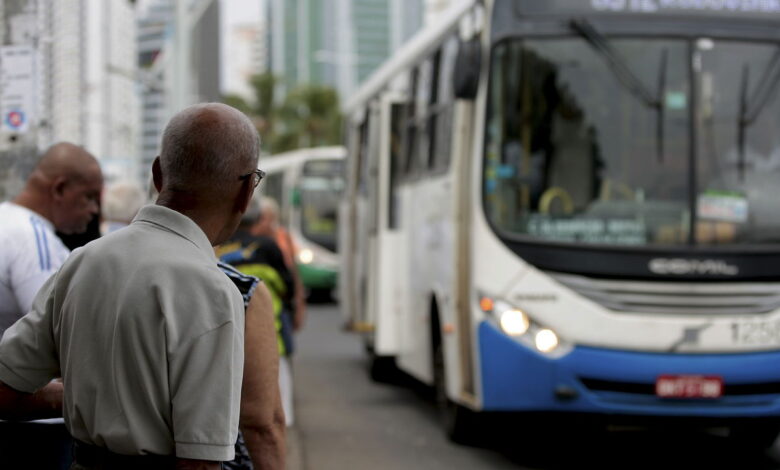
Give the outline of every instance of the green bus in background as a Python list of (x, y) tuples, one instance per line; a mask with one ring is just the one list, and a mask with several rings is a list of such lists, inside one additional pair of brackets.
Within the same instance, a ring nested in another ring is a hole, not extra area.
[(273, 198), (280, 206), (280, 224), (289, 231), (296, 248), (295, 257), (303, 283), (311, 299), (330, 298), (338, 282), (339, 263), (337, 242), (338, 228), (337, 210), (344, 184), (343, 169), (345, 151), (343, 147), (321, 147), (291, 151), (262, 158), (261, 167), (268, 173), (262, 184), (264, 196)]

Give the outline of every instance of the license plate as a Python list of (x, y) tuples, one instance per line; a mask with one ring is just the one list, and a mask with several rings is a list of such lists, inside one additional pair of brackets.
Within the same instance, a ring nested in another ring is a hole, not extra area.
[(678, 375), (662, 375), (657, 378), (655, 390), (658, 397), (665, 398), (688, 398), (711, 399), (718, 398), (723, 395), (723, 378), (716, 376)]

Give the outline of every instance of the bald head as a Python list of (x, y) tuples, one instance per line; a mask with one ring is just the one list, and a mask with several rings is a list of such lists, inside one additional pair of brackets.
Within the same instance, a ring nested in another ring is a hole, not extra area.
[(163, 190), (195, 192), (208, 191), (218, 191), (230, 183), (237, 181), (238, 177), (256, 168), (259, 151), (259, 136), (251, 121), (242, 113), (234, 108), (220, 103), (205, 103), (191, 106), (181, 111), (172, 118), (164, 131), (160, 159), (163, 181)]
[(88, 223), (99, 211), (99, 200), (103, 182), (100, 166), (96, 159), (83, 148), (73, 144), (63, 142), (51, 146), (41, 157), (29, 178), (23, 192), (15, 198), (14, 202), (38, 213), (52, 222), (59, 231), (68, 234), (85, 232)]
[(92, 176), (96, 173), (100, 174), (100, 168), (96, 159), (82, 147), (70, 143), (62, 142), (53, 145), (44, 153), (34, 169), (35, 172), (39, 172), (48, 179), (53, 179), (59, 177), (82, 179), (86, 177)]

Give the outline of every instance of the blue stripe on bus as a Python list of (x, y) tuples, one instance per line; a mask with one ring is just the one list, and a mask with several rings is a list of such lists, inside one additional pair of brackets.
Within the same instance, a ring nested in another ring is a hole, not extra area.
[(39, 266), (42, 271), (45, 270), (44, 265), (44, 258), (41, 246), (41, 241), (40, 236), (38, 232), (38, 228), (36, 224), (36, 220), (34, 216), (30, 216), (30, 222), (33, 228), (36, 240), (36, 244), (38, 253), (39, 262)]
[[(483, 410), (508, 411), (550, 411), (613, 414), (729, 418), (772, 416), (780, 416), (780, 393), (762, 391), (759, 386), (756, 393), (727, 395), (715, 400), (669, 400), (658, 398), (652, 393), (656, 377), (666, 374), (722, 376), (725, 386), (742, 385), (780, 384), (780, 351), (725, 354), (677, 354), (632, 352), (579, 346), (560, 359), (551, 359), (510, 338), (489, 322), (483, 322), (478, 329), (481, 375), (481, 401)], [(627, 383), (650, 387), (650, 393), (633, 393), (617, 386), (615, 390), (591, 389), (585, 386), (583, 379), (592, 379), (607, 383)], [(555, 395), (556, 387), (564, 387), (577, 392), (577, 397), (569, 400), (558, 399)]]

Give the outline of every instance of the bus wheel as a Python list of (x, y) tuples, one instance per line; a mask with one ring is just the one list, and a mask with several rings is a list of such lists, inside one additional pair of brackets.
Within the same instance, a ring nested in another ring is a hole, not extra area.
[(434, 397), (442, 425), (448, 438), (454, 442), (461, 444), (475, 444), (479, 425), (476, 413), (450, 400), (447, 395), (446, 386), (446, 375), (444, 363), (443, 349), (441, 341), (435, 341), (433, 347)]
[(378, 356), (372, 349), (369, 353), (369, 375), (372, 381), (379, 383), (395, 384), (398, 380), (398, 370), (395, 362), (395, 358), (391, 356)]

